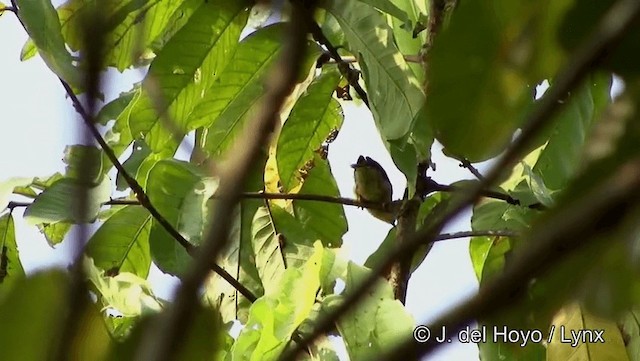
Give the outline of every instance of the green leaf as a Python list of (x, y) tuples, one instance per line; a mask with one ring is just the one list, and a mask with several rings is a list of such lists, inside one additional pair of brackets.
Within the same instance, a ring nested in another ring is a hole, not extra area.
[(64, 239), (66, 235), (70, 230), (72, 226), (72, 224), (68, 222), (58, 222), (56, 223), (47, 223), (37, 224), (38, 229), (44, 234), (47, 241), (50, 246), (53, 247), (61, 243)]
[[(410, 336), (414, 326), (414, 320), (399, 301), (394, 299), (391, 285), (381, 280), (372, 290), (370, 290), (357, 308), (339, 321), (337, 325), (338, 330), (343, 339), (351, 360), (362, 360), (375, 359), (376, 356), (389, 351), (399, 342)], [(349, 262), (345, 281), (346, 285), (345, 294), (349, 293), (366, 278), (372, 272), (368, 269)], [(340, 295), (338, 299), (345, 296)]]
[[(426, 104), (425, 111), (436, 137), (445, 147), (447, 153), (459, 158), (463, 157), (473, 162), (486, 160), (499, 154), (518, 126), (525, 106), (531, 97), (525, 79), (510, 66), (509, 52), (504, 51), (509, 33), (504, 21), (511, 14), (516, 14), (515, 5), (509, 6), (504, 0), (505, 7), (497, 7), (492, 3), (475, 1), (459, 3), (453, 15), (450, 25), (439, 34), (430, 54), (429, 75), (429, 100)], [(463, 98), (464, 106), (460, 105)]]
[[(143, 162), (151, 153), (150, 149), (146, 145), (143, 141), (134, 141), (133, 148), (131, 156), (122, 164), (126, 173), (132, 176), (136, 175), (138, 170), (141, 166)], [(119, 170), (116, 180), (116, 184), (117, 190), (121, 191), (126, 190), (129, 186), (125, 179), (123, 175)]]
[(386, 0), (357, 0), (376, 8), (381, 11), (392, 16), (401, 21), (409, 28), (411, 28), (411, 21), (407, 13), (395, 5), (392, 1)]
[(558, 190), (564, 188), (579, 168), (584, 151), (583, 147), (587, 138), (605, 107), (610, 103), (611, 76), (607, 73), (593, 76), (569, 96), (563, 109), (556, 117), (553, 128), (547, 136), (548, 141), (533, 168), (534, 172), (539, 175), (550, 190)]
[(203, 136), (202, 146), (208, 155), (220, 154), (233, 140), (234, 136), (242, 129), (243, 121), (263, 93), (263, 78), (277, 57), (282, 44), (281, 38), (283, 28), (283, 24), (275, 24), (258, 30), (241, 41), (236, 51), (230, 59), (227, 67), (223, 70), (187, 119), (186, 123), (189, 128), (193, 129), (205, 126), (207, 130)]
[[(118, 158), (131, 143), (133, 139), (129, 126), (127, 117), (120, 115), (136, 97), (140, 97), (141, 89), (136, 86), (131, 91), (122, 93), (119, 97), (112, 101), (102, 107), (96, 116), (96, 122), (105, 125), (111, 120), (115, 119), (115, 123), (106, 133), (104, 137), (107, 143)], [(113, 166), (110, 159), (104, 153), (103, 158), (103, 164), (107, 164), (109, 169)]]
[[(342, 246), (342, 236), (347, 232), (348, 228), (344, 208), (341, 204), (331, 204), (323, 202), (297, 200), (293, 202), (295, 216), (301, 222), (303, 226), (309, 229), (318, 235), (324, 246), (330, 248)], [(339, 197), (340, 193), (328, 162), (316, 156), (314, 160), (314, 166), (308, 173), (300, 190), (299, 194), (315, 194)]]
[(424, 101), (424, 95), (417, 80), (413, 75), (393, 39), (392, 31), (389, 27), (383, 15), (370, 6), (355, 0), (344, 1), (332, 0), (326, 3), (326, 8), (339, 22), (346, 36), (351, 52), (356, 55), (361, 66), (373, 113), (378, 128), (384, 140), (389, 140), (401, 138), (409, 132), (413, 121)]
[(25, 43), (22, 49), (21, 48), (20, 59), (21, 61), (25, 61), (33, 57), (38, 54), (38, 50), (35, 44), (31, 38), (29, 38)]
[(47, 65), (55, 74), (63, 79), (73, 86), (78, 87), (81, 83), (80, 72), (72, 63), (73, 60), (71, 55), (66, 49), (64, 40), (61, 33), (61, 27), (58, 15), (50, 1), (46, 0), (15, 0), (19, 10), (20, 19), (37, 48), (42, 58)]
[[(203, 197), (207, 194), (212, 194), (214, 190), (207, 187), (203, 184), (203, 176), (199, 170), (189, 163), (170, 159), (158, 161), (150, 171), (147, 183), (147, 194), (151, 202), (164, 218), (189, 241), (194, 245), (198, 245), (200, 241), (200, 233), (203, 229), (184, 234), (181, 225), (190, 221), (182, 211), (188, 196), (192, 194), (198, 194)], [(191, 261), (191, 258), (187, 252), (157, 221), (153, 220), (150, 233), (150, 247), (153, 260), (162, 271), (174, 275), (181, 275)], [(196, 221), (202, 221), (207, 218), (201, 218)]]
[(288, 268), (285, 272), (281, 282), (251, 306), (249, 320), (237, 339), (232, 349), (233, 359), (270, 360), (275, 359), (285, 347), (292, 334), (301, 323), (310, 315), (320, 283), (319, 275), (323, 256), (323, 248), (316, 242), (315, 251), (303, 267), (299, 268)]
[(151, 262), (151, 258), (149, 246), (149, 236), (151, 224), (151, 215), (142, 206), (128, 206), (120, 209), (103, 224), (90, 239), (86, 247), (86, 252), (89, 257), (93, 258), (96, 266), (112, 275), (122, 272), (128, 272), (143, 278), (147, 278)]
[(295, 104), (278, 137), (276, 157), (278, 166), (278, 173), (284, 190), (289, 190), (297, 184), (300, 176), (298, 170), (302, 168), (306, 162), (313, 159), (313, 154), (324, 142), (332, 131), (339, 130), (344, 118), (340, 104), (331, 96), (341, 78), (336, 68), (325, 68), (321, 75), (312, 81), (307, 90)]
[[(102, 2), (100, 10), (104, 15), (109, 30), (105, 38), (105, 64), (116, 67), (120, 72), (133, 64), (137, 64), (138, 60), (155, 39), (163, 33), (185, 0), (168, 1), (164, 0), (157, 1), (143, 0), (122, 0), (124, 1)], [(59, 8), (60, 19), (63, 25), (62, 29), (64, 38), (72, 50), (76, 51), (80, 48), (84, 29), (82, 22), (85, 15), (90, 13), (96, 4), (94, 0), (72, 0), (67, 2)]]
[(253, 248), (255, 255), (255, 264), (266, 293), (269, 293), (270, 289), (279, 283), (286, 268), (284, 260), (284, 256), (280, 245), (279, 238), (277, 234), (268, 209), (265, 207), (260, 207), (257, 211), (254, 217), (252, 230), (253, 238)]
[(105, 168), (102, 162), (102, 151), (96, 147), (81, 145), (65, 146), (63, 161), (66, 165), (65, 176), (71, 179), (74, 179), (81, 182), (87, 182), (91, 185), (96, 185), (101, 182)]
[[(514, 206), (502, 201), (490, 200), (474, 207), (473, 213), (471, 221), (472, 230), (506, 230), (521, 231), (525, 230), (535, 214), (533, 210), (520, 206)], [(505, 263), (513, 248), (515, 240), (507, 237), (495, 237), (483, 236), (481, 237), (473, 237), (470, 242), (469, 247), (470, 255), (474, 270), (479, 281), (483, 282), (489, 277), (503, 270)]]
[(528, 185), (538, 201), (542, 204), (547, 207), (551, 207), (554, 203), (551, 190), (547, 188), (547, 187), (543, 179), (539, 175), (534, 173), (532, 169), (526, 163), (522, 163), (524, 168)]
[(188, 119), (192, 111), (201, 101), (216, 78), (232, 59), (242, 30), (246, 24), (248, 13), (243, 1), (223, 2), (208, 2), (202, 1), (183, 27), (171, 38), (154, 59), (142, 85), (143, 91), (140, 97), (136, 97), (121, 116), (127, 117), (132, 134), (137, 138), (142, 136), (153, 152), (175, 151), (185, 133), (196, 128)]
[(146, 280), (128, 272), (122, 272), (115, 275), (106, 275), (104, 271), (96, 267), (91, 258), (85, 257), (84, 264), (88, 279), (92, 282), (99, 294), (101, 301), (105, 307), (115, 310), (120, 313), (125, 317), (135, 317), (150, 313), (154, 313), (161, 310), (161, 304), (153, 293), (151, 286)]
[[(69, 178), (62, 178), (43, 191), (25, 211), (24, 218), (28, 223), (33, 225), (41, 223), (54, 223), (66, 221), (76, 223), (93, 222), (96, 218), (103, 203), (110, 199), (111, 191), (111, 183), (108, 177), (103, 177), (102, 182), (94, 187), (88, 187), (78, 184), (76, 180)], [(79, 194), (86, 193), (86, 212), (79, 214), (79, 210), (83, 208), (78, 204), (81, 200)]]
[(37, 361), (50, 358), (53, 347), (59, 338), (59, 330), (66, 314), (67, 290), (69, 286), (66, 275), (61, 270), (54, 270), (35, 274), (21, 282), (15, 284), (11, 291), (0, 299), (0, 324), (4, 325), (0, 330), (0, 347), (3, 359), (12, 360)]
[(14, 223), (11, 212), (0, 217), (0, 300), (14, 285), (26, 276), (19, 257), (19, 253), (16, 241)]

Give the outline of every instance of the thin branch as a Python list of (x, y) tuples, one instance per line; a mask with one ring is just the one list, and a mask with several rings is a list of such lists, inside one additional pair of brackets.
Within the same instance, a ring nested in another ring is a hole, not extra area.
[[(132, 190), (138, 201), (167, 232), (192, 256), (195, 254), (196, 247), (183, 237), (153, 205), (147, 195), (139, 184), (124, 168), (113, 151), (106, 142), (94, 124), (88, 116), (79, 100), (69, 85), (64, 80), (60, 79), (77, 112), (79, 113), (92, 134), (115, 167), (119, 172)], [(248, 299), (254, 302), (257, 298), (252, 292), (221, 267), (213, 262), (210, 267), (214, 272), (218, 274)], [(125, 203), (115, 203), (118, 204), (127, 204)]]
[(336, 47), (332, 45), (330, 41), (326, 37), (319, 26), (314, 19), (309, 19), (310, 32), (315, 41), (326, 48), (330, 56), (337, 64), (340, 72), (354, 89), (365, 105), (370, 109), (370, 106), (367, 93), (365, 91), (358, 82), (359, 76), (359, 71), (351, 67), (348, 63), (343, 60)]
[[(244, 192), (240, 194), (240, 198), (247, 199), (276, 199), (291, 200), (314, 201), (338, 204), (363, 208), (385, 210), (385, 206), (382, 204), (372, 202), (360, 201), (351, 198), (337, 197), (324, 195), (291, 193), (277, 193), (255, 192)], [(101, 204), (103, 205), (142, 205), (138, 200), (130, 199), (112, 199)], [(29, 207), (33, 202), (24, 202), (12, 201), (8, 203), (7, 208), (10, 209), (21, 207)], [(211, 198), (214, 199), (220, 198), (214, 194)]]
[(441, 234), (434, 238), (431, 242), (438, 242), (447, 240), (464, 238), (471, 237), (479, 237), (483, 236), (496, 237), (520, 237), (520, 234), (517, 232), (509, 230), (482, 230), (478, 231), (464, 231), (452, 233), (447, 233)]
[[(422, 58), (421, 60), (420, 55), (403, 55), (404, 60), (408, 63), (422, 63)], [(341, 56), (342, 61), (347, 64), (356, 63), (358, 62), (357, 58), (354, 56)], [(327, 53), (327, 55), (332, 58), (328, 61), (328, 63), (333, 64), (339, 64), (339, 61), (332, 57), (330, 53)]]
[[(440, 229), (482, 195), (483, 190), (495, 183), (507, 168), (512, 167), (523, 154), (529, 144), (548, 124), (563, 105), (562, 101), (570, 91), (577, 87), (590, 72), (592, 68), (637, 19), (640, 12), (640, 2), (633, 0), (619, 0), (609, 12), (587, 44), (579, 49), (559, 74), (557, 81), (537, 104), (525, 122), (520, 135), (485, 177), (485, 179), (457, 198), (454, 198), (446, 212), (435, 214), (433, 219), (408, 242), (389, 254), (381, 264), (347, 296), (344, 301), (329, 314), (319, 319), (314, 330), (293, 348), (282, 354), (279, 360), (284, 361), (294, 361), (299, 352), (305, 348), (317, 337), (331, 330), (337, 321), (356, 305), (377, 280), (382, 271), (396, 261), (414, 253), (424, 243), (436, 238)], [(446, 330), (453, 333), (468, 317), (475, 317), (475, 313), (460, 315), (454, 313), (444, 319), (451, 327)], [(425, 354), (439, 345), (429, 344), (420, 350)], [(391, 359), (398, 359), (396, 353)], [(483, 308), (488, 305), (483, 303)]]
[(466, 168), (467, 169), (479, 180), (483, 180), (483, 176), (478, 170), (478, 169), (473, 166), (470, 161), (466, 159), (462, 159), (461, 161), (460, 159), (460, 167)]
[(219, 166), (220, 182), (217, 192), (219, 196), (214, 203), (213, 217), (209, 231), (193, 262), (183, 278), (174, 300), (158, 318), (156, 326), (148, 329), (137, 350), (135, 360), (169, 360), (174, 358), (183, 342), (190, 325), (193, 321), (199, 300), (199, 291), (209, 272), (210, 265), (227, 243), (229, 228), (232, 222), (232, 210), (240, 198), (241, 191), (252, 165), (258, 157), (261, 147), (266, 143), (278, 120), (282, 105), (295, 86), (297, 76), (306, 50), (307, 20), (311, 18), (315, 3), (307, 1), (293, 1), (291, 21), (289, 24), (288, 39), (279, 61), (272, 69), (266, 82), (266, 91), (261, 103), (261, 109), (245, 128), (244, 133), (227, 154), (228, 160)]

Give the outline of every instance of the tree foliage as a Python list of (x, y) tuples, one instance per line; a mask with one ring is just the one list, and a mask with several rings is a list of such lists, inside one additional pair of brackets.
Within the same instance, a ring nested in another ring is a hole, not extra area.
[[(419, 344), (411, 334), (417, 323), (405, 309), (402, 289), (436, 242), (457, 236), (440, 232), (463, 208), (473, 208), (470, 236), (469, 255), (481, 288), (476, 295), (429, 325), (454, 339), (465, 325), (486, 327), (487, 341), (477, 343), (482, 360), (639, 360), (638, 226), (640, 183), (639, 68), (637, 59), (640, 5), (635, 1), (556, 1), (344, 0), (265, 2), (208, 0), (68, 0), (56, 8), (47, 0), (14, 0), (0, 12), (17, 16), (29, 37), (20, 56), (23, 61), (38, 55), (58, 78), (95, 143), (69, 145), (64, 153), (65, 171), (46, 178), (8, 178), (0, 184), (0, 359), (34, 360), (49, 358), (93, 359), (328, 360), (338, 360), (334, 345), (343, 343), (351, 360), (387, 359), (428, 354), (439, 345), (434, 339)], [(348, 226), (344, 206), (386, 209), (390, 206), (341, 198), (326, 154), (345, 121), (342, 106), (351, 100), (370, 110), (380, 137), (397, 168), (405, 175), (407, 188), (394, 227), (362, 267), (339, 252)], [(45, 270), (25, 275), (16, 241), (12, 210), (25, 207), (24, 219), (41, 230), (50, 246), (73, 241), (79, 253), (68, 272)], [(114, 99), (101, 100), (100, 73), (108, 68), (144, 70), (144, 80)], [(468, 168), (478, 179), (445, 185), (436, 183), (431, 148), (442, 145), (447, 158)], [(174, 300), (158, 299), (147, 279), (152, 265), (182, 280)], [(582, 330), (603, 330), (605, 342), (563, 342), (563, 336)], [(502, 329), (540, 332), (540, 340), (500, 339)], [(179, 144), (191, 145), (189, 161), (175, 159)], [(481, 175), (473, 164), (489, 160), (495, 166)], [(89, 223), (98, 225), (91, 236), (85, 231)], [(242, 329), (232, 338), (231, 326)], [(76, 227), (79, 235), (66, 237)]]

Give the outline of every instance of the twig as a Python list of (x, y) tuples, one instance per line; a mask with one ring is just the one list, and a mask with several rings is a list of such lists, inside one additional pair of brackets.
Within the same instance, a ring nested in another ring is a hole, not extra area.
[(483, 180), (484, 177), (482, 175), (478, 170), (478, 169), (473, 166), (467, 159), (464, 159), (460, 160), (460, 167), (466, 168), (479, 180)]
[(232, 215), (231, 211), (239, 199), (240, 193), (252, 164), (258, 156), (262, 146), (267, 140), (278, 119), (280, 110), (285, 100), (295, 86), (297, 76), (306, 48), (307, 25), (306, 20), (310, 18), (315, 4), (307, 2), (303, 6), (302, 1), (293, 1), (291, 20), (288, 33), (289, 37), (279, 62), (272, 70), (266, 84), (266, 91), (261, 103), (261, 108), (252, 122), (248, 123), (243, 134), (228, 153), (228, 160), (220, 166), (220, 184), (217, 192), (220, 196), (214, 203), (213, 217), (209, 231), (192, 265), (186, 273), (178, 290), (174, 301), (158, 319), (156, 327), (149, 328), (136, 352), (135, 360), (169, 360), (174, 358), (181, 346), (192, 321), (199, 302), (199, 290), (209, 272), (211, 261), (215, 259), (226, 243)]
[(365, 105), (369, 108), (371, 108), (369, 103), (368, 96), (364, 89), (360, 85), (358, 81), (359, 77), (359, 72), (342, 59), (336, 47), (332, 45), (330, 41), (326, 37), (317, 23), (313, 19), (309, 19), (310, 32), (315, 41), (326, 48), (330, 56), (337, 64), (340, 72), (354, 89)]
[[(422, 58), (421, 60), (420, 55), (403, 55), (404, 60), (409, 63), (422, 63)], [(358, 61), (356, 57), (354, 56), (341, 56), (341, 58), (343, 62), (348, 64), (353, 63), (357, 63)], [(339, 64), (339, 61), (332, 57), (330, 53), (327, 53), (327, 55), (332, 58), (328, 61), (328, 63), (335, 64)]]
[[(448, 210), (442, 214), (436, 214), (433, 221), (416, 234), (409, 242), (390, 253), (372, 273), (346, 297), (343, 303), (336, 307), (332, 313), (318, 320), (315, 329), (293, 348), (282, 354), (280, 361), (293, 361), (301, 350), (305, 348), (317, 337), (333, 328), (334, 324), (352, 308), (365, 295), (367, 290), (375, 284), (381, 271), (388, 267), (395, 261), (413, 253), (427, 240), (434, 239), (440, 229), (482, 194), (482, 190), (496, 182), (504, 170), (514, 165), (530, 143), (552, 119), (552, 116), (564, 105), (561, 101), (573, 89), (578, 86), (594, 65), (625, 32), (637, 18), (640, 11), (640, 2), (633, 0), (619, 0), (607, 14), (596, 32), (587, 44), (579, 49), (561, 72), (556, 83), (538, 103), (529, 116), (519, 136), (481, 182), (460, 197), (453, 200)], [(453, 332), (469, 317), (473, 317), (476, 313), (465, 315), (452, 314), (442, 322), (451, 325), (448, 331)], [(429, 344), (420, 350), (425, 353), (434, 350), (438, 345)], [(392, 359), (398, 359), (396, 353)], [(486, 307), (486, 302), (480, 305)], [(472, 307), (476, 310), (480, 307)]]
[(446, 240), (457, 239), (471, 237), (479, 237), (483, 236), (498, 237), (520, 237), (520, 234), (517, 232), (509, 230), (481, 230), (477, 231), (464, 231), (452, 233), (447, 233), (441, 234), (434, 238), (431, 242), (438, 242)]
[[(383, 210), (385, 209), (383, 204), (356, 200), (356, 199), (315, 194), (287, 193), (246, 192), (240, 194), (240, 198), (247, 199), (276, 199), (326, 202), (331, 203), (370, 209), (378, 209)], [(138, 200), (128, 199), (112, 199), (101, 204), (103, 205), (142, 205)], [(10, 209), (21, 207), (29, 207), (33, 202), (22, 202), (12, 201), (8, 203), (7, 208)], [(220, 198), (214, 194), (211, 199)]]
[[(136, 197), (140, 205), (147, 209), (156, 221), (192, 256), (195, 254), (196, 247), (183, 237), (159, 212), (153, 205), (147, 195), (139, 184), (124, 168), (117, 158), (113, 151), (106, 142), (93, 123), (91, 122), (81, 104), (71, 88), (64, 80), (60, 79), (68, 95), (71, 99), (77, 112), (79, 113), (92, 134), (98, 142), (107, 156), (126, 181)], [(228, 282), (244, 296), (253, 303), (257, 298), (252, 292), (221, 267), (213, 262), (210, 266), (212, 270)]]

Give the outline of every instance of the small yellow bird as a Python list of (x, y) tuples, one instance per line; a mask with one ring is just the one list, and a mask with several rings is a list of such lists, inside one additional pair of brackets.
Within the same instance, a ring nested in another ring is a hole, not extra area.
[(387, 210), (373, 209), (367, 209), (370, 214), (379, 219), (394, 225), (401, 202), (392, 202), (393, 190), (389, 179), (385, 171), (382, 166), (370, 157), (360, 155), (356, 163), (351, 165), (354, 170), (354, 176), (355, 184), (354, 191), (358, 201), (368, 202), (381, 204)]

